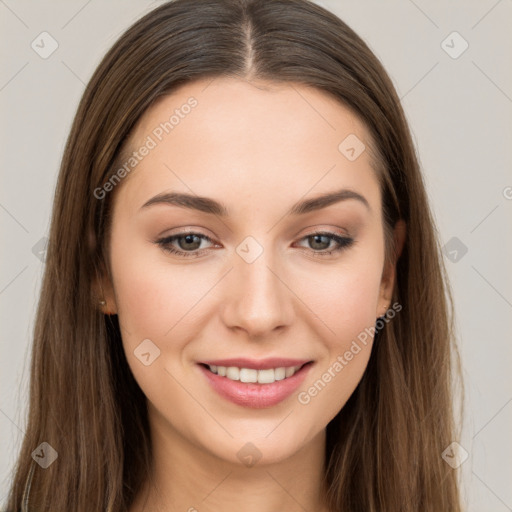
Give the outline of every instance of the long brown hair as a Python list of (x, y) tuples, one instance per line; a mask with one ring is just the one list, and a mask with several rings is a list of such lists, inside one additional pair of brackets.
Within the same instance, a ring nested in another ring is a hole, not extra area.
[[(367, 370), (351, 398), (327, 427), (325, 476), (331, 510), (347, 512), (460, 512), (457, 473), (440, 457), (444, 449), (456, 438), (451, 377), (459, 365), (454, 343), (453, 304), (433, 219), (408, 126), (396, 92), (382, 65), (361, 39), (334, 14), (306, 0), (177, 0), (161, 5), (131, 26), (106, 54), (88, 84), (79, 105), (64, 152), (55, 197), (46, 265), (34, 334), (27, 430), (16, 467), (8, 503), (9, 510), (90, 512), (103, 510), (126, 511), (149, 473), (151, 449), (145, 397), (131, 374), (123, 351), (117, 317), (104, 315), (98, 307), (97, 278), (105, 271), (112, 193), (99, 201), (93, 192), (112, 176), (129, 135), (143, 113), (157, 99), (192, 80), (228, 76), (304, 84), (323, 90), (351, 109), (363, 120), (376, 146), (387, 244), (392, 250), (391, 229), (400, 218), (407, 224), (407, 238), (398, 262), (393, 301), (402, 305), (402, 311), (377, 334)], [(58, 460), (43, 470), (30, 455), (44, 441), (58, 451)], [(397, 255), (389, 249), (387, 258)]]

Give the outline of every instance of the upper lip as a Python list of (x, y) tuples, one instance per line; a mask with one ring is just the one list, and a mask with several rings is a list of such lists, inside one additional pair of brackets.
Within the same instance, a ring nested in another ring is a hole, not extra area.
[(200, 361), (200, 363), (208, 365), (254, 369), (259, 370), (283, 367), (287, 367), (302, 366), (312, 360), (304, 359), (278, 358), (268, 358), (259, 360), (246, 358), (232, 358), (230, 359), (220, 359), (216, 360)]

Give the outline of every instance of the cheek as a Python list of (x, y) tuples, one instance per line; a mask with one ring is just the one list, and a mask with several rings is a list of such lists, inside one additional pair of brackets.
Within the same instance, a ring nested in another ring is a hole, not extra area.
[(371, 354), (379, 295), (383, 258), (379, 245), (375, 244), (372, 250), (362, 251), (353, 259), (349, 259), (335, 270), (331, 269), (316, 275), (309, 285), (302, 288), (303, 299), (321, 321), (322, 330), (325, 334), (323, 341), (325, 355), (302, 387), (297, 397), (298, 401), (311, 417), (315, 417), (317, 424), (327, 424), (343, 407), (356, 388), (365, 371)]
[[(192, 325), (187, 322), (192, 315), (187, 313), (198, 299), (199, 291), (191, 285), (186, 273), (173, 271), (151, 258), (151, 252), (143, 248), (139, 249), (135, 247), (125, 253), (112, 246), (112, 264), (114, 285), (123, 346), (127, 361), (135, 379), (151, 403), (159, 403), (165, 409), (170, 395), (176, 408), (182, 393), (179, 385), (173, 377), (174, 371), (171, 363), (176, 364), (180, 359), (181, 353), (192, 333)], [(170, 418), (172, 411), (167, 411)]]
[(120, 323), (127, 332), (133, 332), (149, 338), (154, 337), (159, 337), (172, 327), (172, 318), (168, 316), (169, 311), (175, 311), (178, 301), (176, 295), (172, 293), (172, 284), (161, 278), (150, 268), (142, 272), (136, 268), (130, 269), (130, 264), (124, 264), (126, 272), (120, 267), (115, 283), (116, 297), (118, 308), (118, 315)]
[(160, 345), (164, 339), (168, 339), (170, 331), (200, 297), (200, 292), (190, 279), (186, 272), (175, 271), (154, 256), (159, 254), (154, 248), (146, 244), (134, 245), (125, 250), (121, 250), (123, 239), (120, 237), (112, 243), (111, 256), (114, 286), (119, 320), (123, 335), (123, 341), (128, 347), (135, 346), (148, 337)]
[(324, 289), (329, 298), (324, 301), (323, 309), (319, 301), (317, 305), (318, 315), (329, 328), (323, 340), (324, 348), (324, 355), (318, 363), (315, 369), (301, 388), (297, 397), (298, 402), (308, 417), (315, 418), (314, 425), (327, 425), (344, 406), (358, 385), (366, 369), (371, 353), (373, 342), (378, 285), (378, 279), (366, 273), (366, 276), (341, 276), (329, 283)]
[(316, 319), (317, 324), (324, 326), (325, 338), (329, 348), (329, 352), (343, 350), (346, 344), (366, 328), (375, 325), (378, 304), (382, 270), (382, 258), (377, 249), (375, 253), (367, 252), (371, 256), (365, 257), (360, 253), (335, 266), (325, 267), (314, 272), (305, 267), (301, 275), (294, 279), (297, 294), (313, 313), (308, 316)]
[(322, 364), (300, 390), (297, 396), (297, 401), (302, 409), (302, 414), (315, 419), (311, 427), (313, 431), (320, 426), (325, 426), (335, 417), (344, 406), (357, 387), (365, 371), (370, 357), (372, 341), (370, 336), (367, 342), (363, 343), (356, 339), (348, 343), (333, 354), (328, 363)]
[[(355, 272), (340, 273), (324, 283), (324, 287), (316, 288), (315, 293), (310, 296), (311, 309), (316, 313), (326, 327), (326, 334), (323, 340), (326, 353), (326, 358), (322, 361), (323, 367), (318, 370), (321, 374), (328, 370), (333, 362), (342, 360), (343, 370), (343, 378), (337, 379), (338, 385), (343, 381), (350, 387), (355, 387), (366, 366), (369, 358), (373, 336), (373, 330), (376, 320), (376, 310), (378, 302), (379, 281), (380, 273), (368, 271), (362, 274)], [(338, 365), (336, 373), (342, 373)]]

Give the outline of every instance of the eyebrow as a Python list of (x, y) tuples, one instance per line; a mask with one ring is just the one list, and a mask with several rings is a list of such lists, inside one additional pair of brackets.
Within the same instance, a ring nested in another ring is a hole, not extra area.
[[(157, 204), (167, 204), (195, 210), (223, 217), (228, 217), (228, 209), (224, 204), (213, 199), (184, 193), (170, 192), (166, 192), (154, 196), (142, 205), (141, 209)], [(372, 210), (366, 198), (360, 194), (350, 189), (342, 189), (340, 190), (317, 196), (312, 198), (300, 201), (293, 205), (287, 213), (287, 215), (301, 215), (327, 207), (338, 202), (352, 199), (361, 202), (371, 212)]]

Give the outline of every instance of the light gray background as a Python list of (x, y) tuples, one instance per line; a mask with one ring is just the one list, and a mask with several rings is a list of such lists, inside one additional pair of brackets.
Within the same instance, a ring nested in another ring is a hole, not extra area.
[[(447, 253), (446, 261), (454, 293), (467, 396), (464, 433), (460, 443), (470, 456), (462, 466), (465, 493), (469, 512), (512, 512), (512, 387), (510, 375), (512, 364), (511, 332), (512, 306), (512, 180), (510, 147), (512, 140), (512, 0), (432, 1), (420, 0), (370, 1), (325, 0), (319, 4), (332, 10), (360, 34), (382, 61), (396, 85), (413, 132), (443, 244), (465, 245), (467, 252)], [(47, 234), (55, 183), (64, 145), (81, 94), (99, 60), (127, 26), (160, 3), (140, 0), (72, 0), (47, 2), (0, 0), (1, 67), (0, 71), (1, 143), (0, 224), (1, 228), (0, 306), (1, 322), (0, 357), (0, 505), (4, 502), (24, 428), (28, 386), (31, 334), (44, 263), (33, 253), (33, 247)], [(43, 60), (30, 46), (43, 31), (49, 32), (59, 45), (54, 54)], [(470, 46), (457, 58), (452, 58), (445, 50), (458, 54), (464, 42), (449, 34), (456, 30)]]

